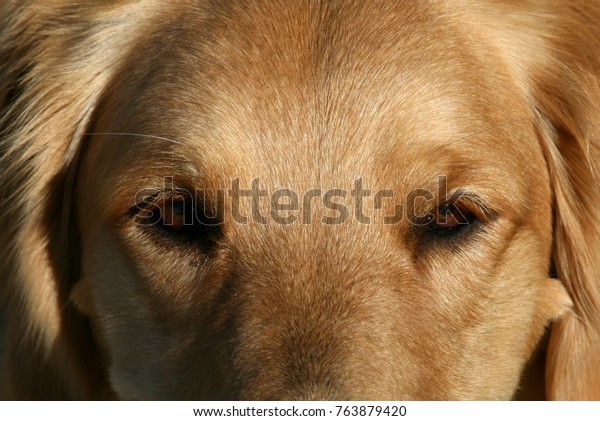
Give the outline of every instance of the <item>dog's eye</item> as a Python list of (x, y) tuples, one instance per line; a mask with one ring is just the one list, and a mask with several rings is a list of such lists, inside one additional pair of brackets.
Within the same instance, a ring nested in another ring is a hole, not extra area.
[(150, 235), (152, 239), (158, 241), (162, 244), (166, 244), (165, 240), (169, 241), (169, 246), (173, 245), (175, 240), (178, 244), (199, 245), (204, 252), (213, 251), (222, 236), (221, 226), (222, 222), (222, 215), (218, 212), (211, 209), (198, 210), (198, 203), (187, 194), (175, 194), (160, 194), (154, 197), (152, 202), (142, 207), (138, 205), (135, 220), (137, 225), (147, 227), (146, 233)]
[(164, 228), (174, 232), (181, 232), (187, 229), (194, 227), (195, 223), (194, 218), (193, 203), (190, 201), (186, 201), (185, 198), (179, 197), (171, 197), (161, 201), (157, 207), (160, 214), (159, 224)]
[(183, 197), (177, 196), (170, 196), (172, 197), (160, 198), (150, 204), (137, 215), (137, 221), (144, 225), (159, 227), (172, 232), (181, 232), (193, 228), (195, 224), (194, 218), (193, 203)]
[(431, 231), (448, 233), (453, 232), (455, 233), (476, 221), (476, 216), (465, 209), (461, 209), (454, 205), (446, 204), (445, 205), (438, 207), (433, 214), (429, 214), (429, 218), (428, 227)]
[(481, 226), (482, 221), (488, 220), (485, 210), (477, 204), (470, 201), (462, 202), (456, 201), (444, 204), (427, 213), (426, 216), (416, 221), (416, 224), (421, 227), (421, 231), (427, 241), (446, 240), (453, 240), (461, 238), (465, 234)]

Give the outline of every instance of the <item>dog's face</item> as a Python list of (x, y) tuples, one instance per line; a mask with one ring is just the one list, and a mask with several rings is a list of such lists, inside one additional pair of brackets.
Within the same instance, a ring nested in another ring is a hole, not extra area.
[(116, 397), (127, 399), (509, 399), (519, 392), (523, 370), (534, 355), (548, 355), (546, 373), (531, 374), (532, 383), (554, 399), (598, 397), (600, 359), (600, 267), (598, 263), (600, 183), (597, 167), (600, 90), (600, 7), (588, 1), (506, 2), (273, 1), (199, 2), (193, 6), (177, 2), (57, 3), (57, 9), (38, 8), (35, 0), (23, 7), (11, 4), (0, 15), (0, 55), (9, 58), (0, 68), (0, 229), (0, 242), (8, 257), (0, 263), (0, 276), (9, 279), (9, 330), (3, 383), (9, 397)]
[[(336, 15), (346, 30), (328, 36), (298, 16), (281, 27), (255, 16), (251, 26), (240, 17), (227, 19), (228, 29), (215, 28), (210, 46), (203, 31), (184, 25), (177, 34), (178, 44), (157, 61), (141, 52), (133, 62), (145, 69), (143, 74), (129, 71), (101, 105), (81, 165), (77, 195), (82, 244), (83, 280), (77, 288), (81, 308), (91, 317), (110, 364), (110, 378), (118, 395), (125, 398), (360, 399), (511, 399), (524, 365), (552, 317), (559, 316), (569, 301), (560, 283), (549, 279), (552, 224), (550, 180), (542, 148), (515, 86), (505, 85), (502, 72), (488, 72), (488, 68), (502, 65), (458, 46), (465, 42), (451, 29), (406, 21), (402, 29), (395, 26), (397, 18), (381, 23), (375, 35), (350, 28), (352, 16)], [(325, 219), (342, 215), (324, 207), (322, 196), (333, 188), (347, 191), (334, 201), (347, 206), (349, 218)], [(270, 202), (277, 189), (290, 189), (301, 199), (294, 213)], [(256, 191), (236, 197), (231, 183), (249, 191), (255, 179)], [(359, 209), (356, 192), (359, 178), (366, 193)], [(373, 194), (384, 189), (393, 193), (376, 204)], [(217, 225), (208, 225), (204, 209), (218, 218)], [(325, 36), (317, 52), (310, 45)], [(305, 192), (319, 190), (312, 199)]]

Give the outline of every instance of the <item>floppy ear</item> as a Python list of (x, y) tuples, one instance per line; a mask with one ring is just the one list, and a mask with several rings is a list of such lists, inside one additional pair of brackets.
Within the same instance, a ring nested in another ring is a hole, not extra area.
[(484, 9), (494, 30), (491, 40), (505, 56), (514, 80), (530, 106), (532, 119), (537, 128), (548, 165), (553, 193), (554, 227), (553, 263), (558, 277), (569, 293), (573, 302), (572, 312), (553, 324), (547, 351), (546, 374), (546, 396), (551, 399), (600, 399), (600, 97), (600, 3), (586, 0), (552, 0), (545, 2), (490, 2)]
[(573, 312), (552, 325), (547, 354), (546, 381), (548, 398), (560, 400), (600, 400), (600, 158), (600, 24), (600, 2), (576, 1), (571, 4), (565, 15), (557, 15), (561, 25), (550, 45), (556, 58), (554, 68), (546, 68), (544, 76), (535, 81), (541, 132), (546, 151), (554, 194), (554, 235), (553, 262), (558, 276), (568, 290), (574, 303)]
[(3, 2), (0, 8), (0, 119), (0, 254), (0, 286), (6, 314), (6, 337), (0, 379), (3, 397), (11, 399), (100, 398), (110, 397), (101, 363), (97, 357), (87, 320), (79, 314), (69, 300), (71, 288), (79, 277), (79, 250), (74, 194), (79, 158), (84, 148), (85, 134), (93, 120), (96, 105), (133, 48), (141, 23), (141, 2), (114, 2), (100, 7), (101, 2), (69, 2), (57, 0), (52, 2), (40, 1)]

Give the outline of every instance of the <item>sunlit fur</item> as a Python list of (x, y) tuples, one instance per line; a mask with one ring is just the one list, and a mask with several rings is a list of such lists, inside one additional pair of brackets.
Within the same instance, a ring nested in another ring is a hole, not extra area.
[[(0, 389), (5, 399), (509, 399), (513, 398), (600, 399), (600, 3), (596, 0), (501, 1), (489, 0), (418, 1), (352, 0), (128, 1), (0, 0), (0, 276), (4, 319)], [(221, 234), (209, 256), (199, 246), (136, 224), (130, 214), (138, 190), (162, 187), (165, 176), (190, 189), (226, 189), (235, 178), (247, 187), (257, 177), (265, 189), (289, 188), (300, 193), (313, 189), (350, 188), (361, 177), (369, 190), (392, 189), (399, 199), (420, 188), (437, 192), (438, 176), (446, 176), (449, 190), (472, 191), (490, 211), (475, 234), (459, 242), (424, 241), (406, 218), (397, 225), (385, 225), (379, 217), (364, 225), (352, 218), (342, 225), (321, 224), (325, 209), (314, 203), (311, 224), (239, 224), (226, 212)]]

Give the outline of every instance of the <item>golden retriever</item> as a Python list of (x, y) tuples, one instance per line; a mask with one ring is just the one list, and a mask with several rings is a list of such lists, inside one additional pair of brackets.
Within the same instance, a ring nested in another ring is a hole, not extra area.
[(600, 3), (596, 0), (418, 0), (349, 0), (129, 1), (5, 0), (0, 3), (0, 271), (5, 319), (1, 385), (5, 399), (334, 399), (338, 400), (479, 399), (599, 399), (600, 389)]

